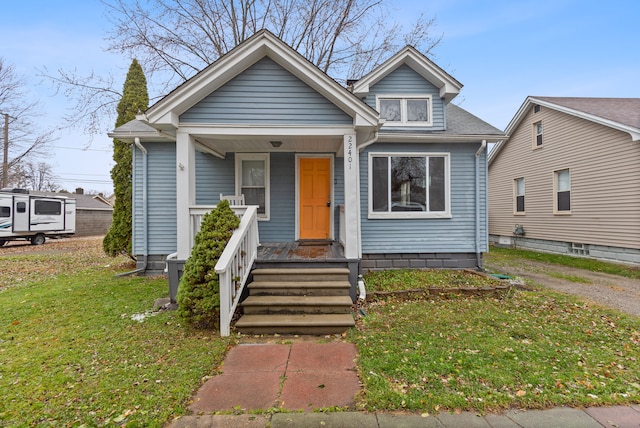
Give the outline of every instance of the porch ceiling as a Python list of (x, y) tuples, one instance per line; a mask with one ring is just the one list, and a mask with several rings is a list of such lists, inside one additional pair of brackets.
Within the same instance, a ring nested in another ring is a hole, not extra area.
[[(222, 154), (229, 152), (312, 152), (337, 153), (342, 145), (343, 139), (341, 136), (284, 136), (280, 135), (266, 136), (218, 136), (214, 137), (193, 135), (196, 141), (203, 146), (215, 152)], [(273, 141), (283, 143), (278, 147), (274, 147)]]

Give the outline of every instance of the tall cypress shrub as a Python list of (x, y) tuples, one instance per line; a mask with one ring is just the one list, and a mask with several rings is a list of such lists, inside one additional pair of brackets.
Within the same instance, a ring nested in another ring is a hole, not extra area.
[[(124, 253), (131, 256), (132, 227), (132, 148), (130, 143), (114, 139), (113, 144), (114, 149), (113, 156), (115, 163), (111, 171), (111, 175), (114, 187), (115, 203), (111, 227), (103, 240), (103, 248), (106, 254), (113, 256)], [(115, 126), (116, 128), (134, 119), (138, 111), (145, 111), (148, 107), (149, 99), (146, 78), (142, 69), (137, 60), (133, 58), (124, 83), (122, 97), (117, 107), (118, 114)]]
[(219, 278), (215, 271), (215, 267), (234, 231), (239, 227), (240, 219), (231, 209), (228, 201), (220, 201), (216, 208), (203, 217), (200, 230), (195, 236), (193, 249), (185, 264), (178, 290), (177, 298), (179, 318), (185, 323), (198, 328), (212, 328), (219, 322), (220, 290)]

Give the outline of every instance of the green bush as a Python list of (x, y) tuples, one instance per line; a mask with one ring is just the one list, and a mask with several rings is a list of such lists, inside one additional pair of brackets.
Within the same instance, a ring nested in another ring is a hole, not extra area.
[(185, 323), (198, 328), (212, 328), (219, 322), (220, 292), (219, 278), (214, 269), (234, 231), (239, 225), (240, 219), (230, 208), (228, 201), (221, 201), (216, 208), (203, 217), (200, 230), (195, 237), (195, 242), (190, 256), (185, 264), (183, 274), (180, 281), (177, 297), (179, 318)]

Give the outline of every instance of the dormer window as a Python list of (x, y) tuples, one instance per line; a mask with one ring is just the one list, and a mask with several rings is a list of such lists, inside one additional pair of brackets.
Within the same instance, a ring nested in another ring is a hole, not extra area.
[(431, 96), (378, 96), (377, 99), (380, 118), (385, 120), (385, 123), (389, 125), (416, 126), (431, 126), (432, 122), (431, 107), (432, 109)]

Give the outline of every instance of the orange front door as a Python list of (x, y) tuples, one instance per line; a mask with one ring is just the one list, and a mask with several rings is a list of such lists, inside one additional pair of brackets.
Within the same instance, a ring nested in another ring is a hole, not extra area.
[(300, 158), (299, 171), (299, 177), (300, 181), (299, 192), (300, 239), (331, 239), (330, 231), (331, 195), (331, 158)]

